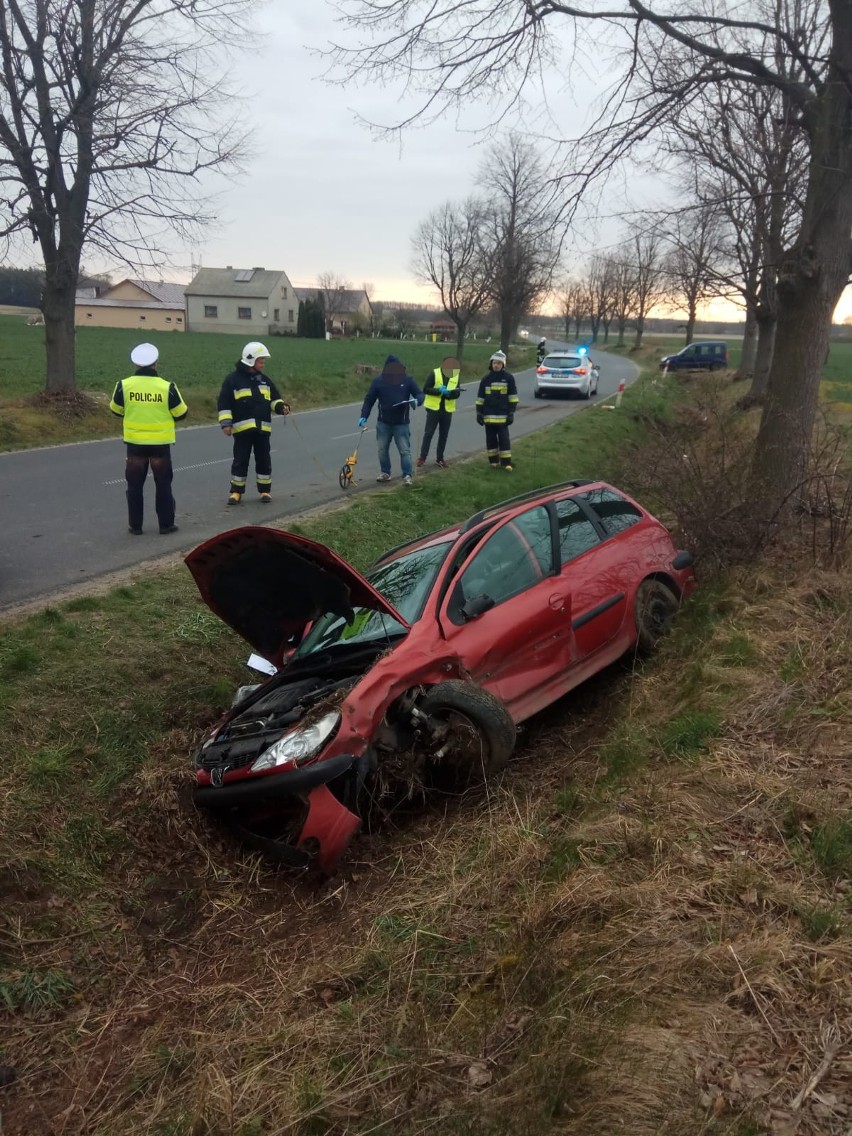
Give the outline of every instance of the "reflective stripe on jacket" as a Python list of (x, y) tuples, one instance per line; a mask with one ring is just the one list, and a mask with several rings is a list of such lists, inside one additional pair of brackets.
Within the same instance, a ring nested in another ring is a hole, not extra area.
[(513, 374), (504, 370), (498, 372), (490, 370), (481, 380), (476, 400), (476, 411), (482, 417), (485, 424), (506, 424), (508, 416), (513, 415), (519, 401), (515, 379)]
[(218, 422), (221, 427), (231, 427), (234, 434), (256, 429), (271, 434), (271, 411), (279, 413), (284, 403), (273, 381), (239, 362), (236, 369), (223, 382), (218, 399)]
[[(446, 380), (440, 367), (434, 370), (431, 380), (424, 385), (424, 391), (425, 395), (424, 406), (427, 410), (438, 410), (442, 408), (451, 413), (456, 409), (457, 394), (450, 393), (458, 390), (460, 378), (460, 371), (454, 370), (450, 378)], [(448, 388), (448, 396), (442, 396), (438, 391), (442, 384)]]
[(176, 441), (175, 420), (185, 417), (188, 410), (176, 385), (157, 375), (135, 375), (119, 381), (116, 385), (110, 405), (110, 411), (123, 418), (123, 438), (126, 443), (150, 445), (172, 444)]

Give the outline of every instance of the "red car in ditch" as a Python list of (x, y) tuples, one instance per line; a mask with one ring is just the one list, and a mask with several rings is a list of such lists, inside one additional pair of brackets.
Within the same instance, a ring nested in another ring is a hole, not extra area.
[(395, 793), (492, 775), (511, 758), (517, 725), (632, 649), (652, 650), (695, 583), (691, 554), (676, 549), (666, 528), (627, 495), (602, 482), (572, 481), (529, 493), (480, 511), (463, 523), (401, 545), (385, 554), (363, 576), (328, 547), (286, 531), (252, 526), (234, 529), (206, 541), (185, 558), (206, 604), (278, 670), (260, 685), (241, 689), (232, 707), (204, 740), (195, 757), (196, 805), (228, 819), (245, 840), (289, 863), (331, 871), (370, 810)]

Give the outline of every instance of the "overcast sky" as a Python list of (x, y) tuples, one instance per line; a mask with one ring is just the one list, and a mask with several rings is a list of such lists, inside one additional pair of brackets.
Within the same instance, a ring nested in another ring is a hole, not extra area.
[[(168, 275), (183, 283), (191, 277), (191, 265), (282, 268), (296, 286), (311, 285), (322, 271), (338, 272), (356, 286), (372, 281), (375, 299), (431, 298), (432, 292), (417, 283), (411, 271), (410, 240), (419, 222), (446, 199), (459, 199), (474, 191), (487, 147), (499, 144), (501, 135), (485, 138), (478, 129), (487, 124), (487, 108), (470, 106), (463, 117), (408, 131), (398, 140), (377, 137), (357, 119), (387, 122), (398, 112), (403, 91), (368, 87), (344, 87), (322, 80), (329, 64), (312, 52), (343, 36), (328, 0), (276, 0), (258, 13), (254, 67), (242, 67), (240, 85), (246, 97), (246, 124), (254, 141), (251, 167), (216, 196), (218, 223), (195, 248), (174, 250), (179, 268)], [(560, 110), (560, 127), (567, 135), (581, 130), (588, 110), (573, 92), (562, 89), (551, 96)], [(577, 71), (581, 92), (590, 85), (590, 77)]]
[[(314, 53), (345, 37), (329, 0), (275, 0), (259, 9), (250, 59), (242, 44), (236, 51), (240, 87), (246, 99), (243, 118), (253, 141), (252, 156), (241, 176), (209, 183), (218, 190), (214, 206), (219, 220), (196, 247), (174, 249), (175, 268), (162, 274), (181, 283), (190, 281), (193, 265), (282, 268), (295, 286), (309, 286), (326, 270), (347, 278), (355, 288), (371, 281), (375, 300), (432, 299), (433, 293), (415, 280), (411, 270), (411, 238), (419, 222), (445, 200), (462, 198), (475, 190), (487, 148), (500, 143), (501, 133), (485, 138), (479, 129), (487, 123), (488, 107), (471, 105), (455, 118), (423, 128), (411, 128), (398, 140), (377, 137), (357, 120), (391, 122), (404, 104), (402, 89), (332, 85), (322, 78), (328, 63)], [(586, 72), (582, 54), (574, 57), (568, 86), (562, 76), (547, 95), (551, 124), (540, 111), (530, 111), (529, 123), (564, 137), (580, 136), (592, 117), (592, 106), (607, 86), (604, 51), (599, 47)], [(624, 227), (618, 216), (629, 209), (657, 206), (667, 190), (649, 176), (623, 170), (608, 186), (596, 222), (588, 219), (577, 228), (577, 242), (586, 251), (618, 243)], [(852, 296), (848, 291), (839, 316), (852, 314)]]

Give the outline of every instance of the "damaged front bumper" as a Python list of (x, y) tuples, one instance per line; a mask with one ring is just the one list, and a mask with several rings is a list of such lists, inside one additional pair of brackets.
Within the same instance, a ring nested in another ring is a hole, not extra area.
[[(366, 758), (343, 754), (305, 767), (241, 779), (217, 786), (197, 786), (192, 797), (198, 807), (219, 814), (243, 813), (273, 808), (288, 801), (297, 802), (307, 806), (307, 812), (299, 834), (291, 845), (286, 846), (263, 837), (253, 837), (250, 842), (267, 853), (275, 848), (277, 857), (294, 866), (307, 867), (313, 864), (326, 873), (333, 870), (361, 823), (361, 818), (342, 803), (328, 785), (339, 780), (345, 791), (341, 795), (354, 804), (368, 768)], [(302, 846), (315, 840), (320, 848), (315, 854)]]

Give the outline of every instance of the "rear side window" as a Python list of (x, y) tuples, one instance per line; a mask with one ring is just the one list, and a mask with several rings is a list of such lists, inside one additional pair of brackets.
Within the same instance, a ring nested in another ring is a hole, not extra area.
[(627, 529), (642, 519), (643, 514), (638, 508), (613, 490), (603, 488), (590, 491), (583, 495), (583, 499), (593, 510), (598, 517), (607, 535), (615, 535)]
[(564, 565), (600, 543), (600, 538), (593, 524), (575, 500), (568, 499), (556, 503), (558, 521), (561, 562)]

